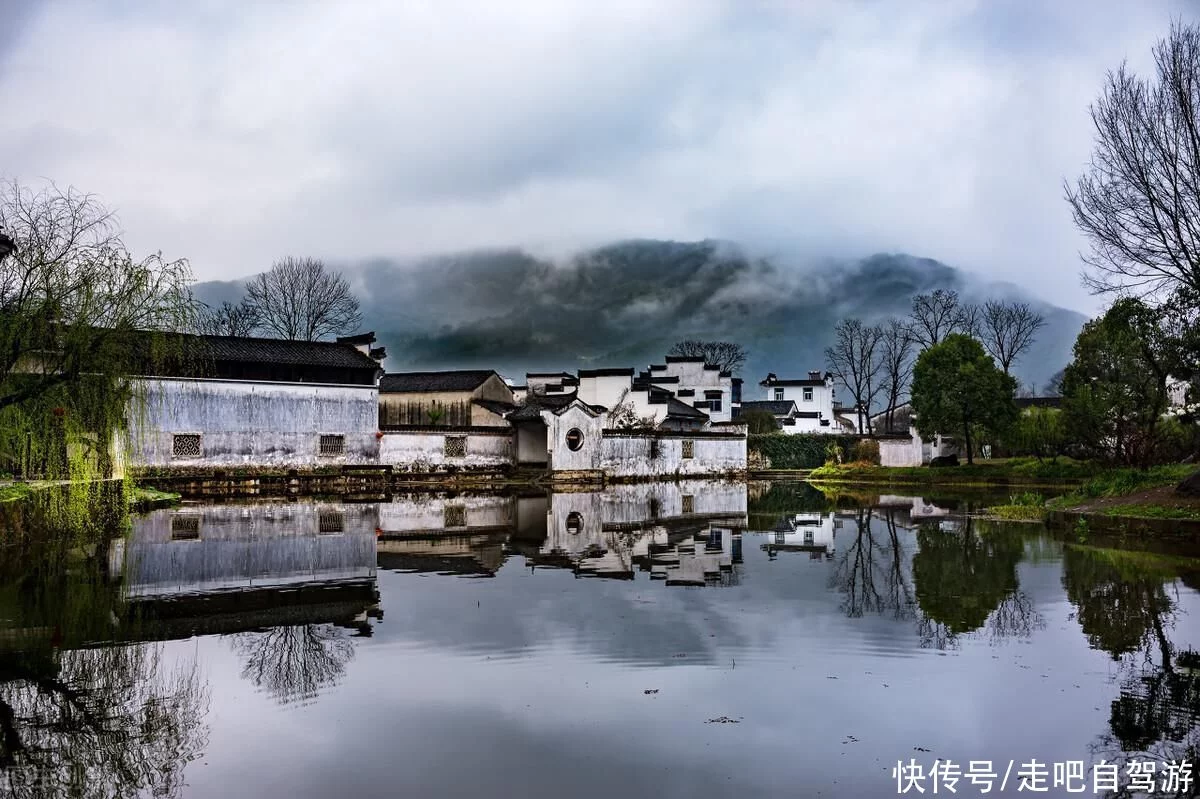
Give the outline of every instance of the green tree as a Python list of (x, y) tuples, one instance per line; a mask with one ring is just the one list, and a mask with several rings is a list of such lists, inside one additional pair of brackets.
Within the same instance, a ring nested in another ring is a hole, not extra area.
[(1086, 454), (1121, 463), (1146, 464), (1155, 458), (1158, 428), (1168, 404), (1166, 384), (1170, 358), (1170, 347), (1158, 322), (1160, 314), (1137, 299), (1119, 299), (1101, 318), (1087, 322), (1076, 341), (1073, 360), (1063, 374), (1063, 422), (1070, 440)]
[(1007, 439), (1009, 448), (1014, 454), (1033, 455), (1040, 460), (1047, 458), (1055, 459), (1065, 451), (1067, 440), (1060, 410), (1056, 408), (1045, 408), (1033, 407), (1023, 412), (1012, 427)]
[(82, 475), (73, 472), (84, 461), (67, 453), (101, 450), (124, 420), (132, 397), (128, 377), (151, 331), (186, 329), (194, 317), (194, 303), (188, 289), (190, 274), (185, 260), (167, 261), (159, 253), (137, 259), (124, 247), (115, 218), (93, 196), (51, 184), (35, 189), (11, 181), (0, 185), (0, 223), (16, 246), (0, 263), (0, 458), (10, 469), (35, 471), (53, 477)]
[(752, 434), (763, 434), (779, 432), (780, 426), (774, 415), (767, 411), (761, 410), (752, 410), (744, 413), (739, 417), (738, 421), (748, 426), (748, 432)]
[(968, 463), (973, 463), (972, 430), (976, 428), (993, 434), (1005, 431), (1018, 414), (1013, 400), (1017, 385), (1015, 379), (998, 369), (978, 341), (964, 334), (951, 334), (921, 353), (914, 367), (912, 391), (912, 401), (917, 429), (923, 436), (932, 436), (939, 432), (962, 431)]

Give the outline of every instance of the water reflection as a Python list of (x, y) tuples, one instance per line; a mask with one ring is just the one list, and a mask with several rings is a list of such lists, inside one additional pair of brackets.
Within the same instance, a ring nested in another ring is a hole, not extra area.
[[(313, 778), (315, 759), (390, 762), (382, 740), (423, 754), (403, 761), (416, 794), (474, 793), (497, 784), (531, 795), (560, 795), (597, 751), (619, 752), (631, 781), (597, 772), (580, 796), (651, 786), (664, 795), (779, 795), (787, 786), (851, 795), (894, 795), (894, 785), (872, 773), (921, 745), (949, 758), (1016, 757), (1108, 759), (1194, 757), (1200, 726), (1197, 561), (1060, 543), (1037, 528), (989, 523), (970, 514), (978, 502), (902, 495), (827, 498), (806, 485), (682, 482), (573, 492), (509, 494), (416, 494), (368, 503), (303, 501), (184, 507), (136, 516), (120, 538), (62, 541), (28, 535), (0, 551), (0, 772), (15, 795), (169, 795), (189, 781), (198, 795), (326, 795), (332, 786)], [(366, 765), (354, 789), (363, 796), (402, 793), (385, 768)], [(503, 730), (505, 758), (478, 763), (462, 750), (490, 751), (483, 729)], [(504, 764), (553, 751), (548, 765), (494, 782)], [(833, 765), (852, 737), (863, 754), (855, 771)], [(350, 737), (322, 754), (311, 746), (333, 728)], [(265, 758), (258, 740), (291, 734)], [(186, 768), (201, 753), (218, 768)], [(728, 728), (703, 722), (722, 717), (743, 721)], [(737, 789), (721, 790), (732, 768)]]

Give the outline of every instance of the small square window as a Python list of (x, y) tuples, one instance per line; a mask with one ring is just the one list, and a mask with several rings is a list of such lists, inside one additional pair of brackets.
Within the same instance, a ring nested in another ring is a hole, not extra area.
[(810, 387), (805, 387), (803, 391), (803, 397), (804, 401), (809, 402), (813, 401), (813, 389)]
[(188, 514), (190, 515), (176, 515), (171, 517), (171, 536), (172, 540), (200, 540), (200, 515)]
[(690, 459), (694, 458), (694, 441), (690, 439), (686, 439), (681, 442), (681, 457), (684, 459)]
[(683, 495), (681, 505), (681, 514), (691, 514), (695, 512), (694, 508), (695, 506), (694, 499), (694, 495)]
[(318, 534), (325, 535), (339, 534), (344, 532), (344, 514), (338, 510), (323, 510), (318, 512)]
[(201, 446), (201, 434), (195, 433), (185, 433), (183, 434), (174, 434), (172, 441), (172, 457), (178, 459), (191, 459), (200, 458), (202, 453)]
[(710, 410), (716, 412), (722, 412), (722, 400), (719, 398), (716, 399), (711, 400), (710, 405)]
[(782, 388), (774, 388), (774, 401), (783, 401), (784, 399), (785, 390)]
[(444, 440), (444, 456), (449, 458), (456, 457), (465, 457), (467, 453), (467, 436), (446, 436)]
[(466, 510), (465, 506), (457, 505), (448, 505), (444, 507), (444, 528), (457, 528), (466, 527)]
[(319, 456), (328, 457), (340, 456), (344, 454), (344, 435), (338, 434), (324, 434), (319, 436)]

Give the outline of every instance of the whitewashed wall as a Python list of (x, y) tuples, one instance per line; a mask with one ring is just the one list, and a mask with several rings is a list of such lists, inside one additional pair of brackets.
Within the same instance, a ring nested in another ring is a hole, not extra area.
[[(495, 434), (476, 431), (458, 431), (448, 427), (445, 432), (429, 430), (390, 430), (382, 433), (379, 443), (379, 462), (383, 465), (392, 465), (396, 470), (420, 472), (441, 470), (448, 466), (470, 469), (496, 468), (511, 465), (514, 460), (514, 444), (512, 431), (501, 427)], [(449, 457), (445, 455), (446, 436), (463, 436), (467, 437), (465, 457)]]
[[(145, 401), (131, 410), (128, 462), (131, 467), (289, 466), (307, 467), (377, 463), (379, 448), (377, 439), (378, 393), (374, 386), (361, 386), (191, 379), (160, 379), (143, 381)], [(173, 458), (172, 445), (174, 433), (200, 433), (202, 452), (199, 458)], [(321, 434), (339, 434), (345, 437), (344, 454), (327, 458), (318, 454)]]
[[(555, 471), (589, 471), (601, 469), (600, 457), (604, 416), (592, 417), (580, 407), (569, 407), (559, 415), (543, 410), (542, 416), (547, 428), (547, 445), (550, 468)], [(578, 429), (584, 434), (583, 445), (579, 451), (573, 451), (568, 447), (566, 439), (567, 433), (573, 429)]]
[(914, 430), (910, 430), (910, 438), (882, 438), (878, 440), (880, 455), (880, 462), (881, 466), (900, 467), (921, 466), (923, 462), (923, 443), (921, 438)]
[[(685, 433), (675, 434), (633, 435), (607, 431), (603, 438), (598, 467), (612, 477), (663, 477), (694, 474), (716, 474), (745, 471), (747, 467), (747, 441), (744, 433), (718, 437), (700, 436), (689, 436)], [(693, 457), (689, 459), (682, 458), (683, 442), (687, 438), (693, 442)], [(652, 441), (657, 437), (657, 453), (651, 452), (655, 448)]]

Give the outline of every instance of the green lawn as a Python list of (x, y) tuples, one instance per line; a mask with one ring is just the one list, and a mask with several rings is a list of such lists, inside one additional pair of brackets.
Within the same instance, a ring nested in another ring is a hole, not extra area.
[(1104, 467), (1091, 462), (1060, 458), (1055, 461), (1042, 461), (1032, 458), (980, 459), (973, 465), (962, 464), (956, 467), (887, 467), (858, 464), (826, 465), (813, 470), (809, 478), (815, 481), (866, 482), (919, 485), (1051, 485), (1064, 486), (1084, 483), (1104, 471)]

